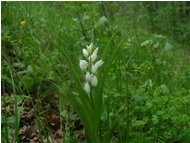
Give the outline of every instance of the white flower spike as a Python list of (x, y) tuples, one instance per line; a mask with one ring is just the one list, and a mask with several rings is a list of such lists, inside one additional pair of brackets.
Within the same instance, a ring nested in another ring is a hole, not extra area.
[(103, 60), (96, 61), (99, 48), (95, 48), (92, 42), (90, 45), (87, 45), (87, 48), (82, 50), (84, 56), (87, 61), (85, 60), (80, 60), (80, 61), (79, 65), (81, 70), (85, 70), (86, 72), (85, 78), (85, 82), (84, 89), (89, 96), (92, 96), (90, 95), (91, 87), (96, 87), (98, 83), (98, 80), (96, 75), (98, 68), (100, 68), (103, 64), (104, 63)]
[(96, 87), (98, 83), (97, 77), (94, 75), (92, 78), (92, 82), (91, 83), (93, 87)]
[(84, 88), (88, 95), (90, 92), (90, 86), (88, 82), (86, 82)]
[(88, 66), (88, 62), (84, 60), (80, 60), (80, 63), (79, 63), (81, 70), (85, 70)]

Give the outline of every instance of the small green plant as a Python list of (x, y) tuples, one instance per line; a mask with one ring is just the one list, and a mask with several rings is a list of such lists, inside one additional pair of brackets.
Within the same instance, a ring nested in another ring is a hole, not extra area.
[[(101, 131), (101, 134), (100, 132), (100, 128), (101, 118), (103, 106), (103, 92), (104, 82), (109, 68), (116, 54), (121, 46), (120, 44), (116, 49), (114, 49), (108, 59), (104, 62), (100, 59), (99, 61), (95, 62), (97, 58), (98, 48), (94, 48), (93, 44), (92, 43), (86, 48), (88, 49), (83, 49), (83, 54), (86, 59), (84, 60), (80, 60), (79, 64), (80, 68), (82, 71), (86, 71), (85, 80), (85, 85), (83, 86), (81, 81), (80, 80), (76, 70), (73, 65), (71, 61), (67, 55), (65, 51), (59, 48), (64, 56), (72, 74), (75, 81), (76, 81), (77, 85), (77, 93), (71, 92), (69, 89), (68, 92), (69, 96), (72, 103), (75, 108), (79, 114), (82, 122), (83, 122), (85, 128), (86, 138), (88, 142), (93, 143), (98, 143), (102, 142), (105, 143), (109, 143), (112, 137), (113, 132), (116, 126), (118, 121), (113, 122), (111, 126), (107, 131)], [(99, 76), (97, 73), (97, 69), (99, 69), (104, 63), (104, 65), (99, 71)], [(107, 51), (108, 45), (107, 47), (103, 49)]]

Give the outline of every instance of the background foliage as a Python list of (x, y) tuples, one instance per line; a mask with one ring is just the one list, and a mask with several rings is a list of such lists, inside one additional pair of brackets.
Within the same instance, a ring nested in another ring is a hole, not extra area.
[[(96, 47), (100, 47), (100, 54), (106, 47), (109, 47), (107, 51), (101, 54), (102, 58), (110, 55), (111, 51), (121, 44), (120, 50), (117, 54), (111, 68), (107, 74), (103, 96), (104, 100), (104, 108), (102, 111), (102, 129), (102, 133), (117, 118), (121, 118), (112, 138), (112, 142), (116, 142), (120, 143), (127, 142), (161, 142), (182, 142), (187, 143), (190, 139), (190, 113), (189, 109), (190, 101), (190, 51), (189, 47), (190, 27), (190, 2), (1, 2), (2, 23), (1, 32), (1, 57), (2, 73), (1, 78), (2, 126), (1, 130), (2, 134), (2, 142), (19, 142), (20, 138), (19, 132), (21, 125), (21, 114), (24, 110), (26, 100), (32, 102), (32, 106), (34, 117), (38, 125), (37, 131), (41, 142), (45, 139), (49, 142), (54, 142), (47, 137), (54, 131), (43, 124), (47, 114), (54, 112), (60, 118), (60, 123), (57, 128), (61, 128), (63, 141), (78, 142), (85, 142), (85, 136), (83, 139), (76, 137), (83, 134), (83, 127), (75, 124), (79, 120), (77, 115), (68, 101), (66, 84), (70, 87), (69, 90), (76, 92), (76, 84), (72, 77), (65, 60), (59, 49), (64, 49), (77, 70), (78, 75), (82, 83), (83, 75), (80, 71), (78, 64), (80, 58), (82, 58), (82, 49), (92, 41)], [(43, 121), (41, 117), (45, 118)]]

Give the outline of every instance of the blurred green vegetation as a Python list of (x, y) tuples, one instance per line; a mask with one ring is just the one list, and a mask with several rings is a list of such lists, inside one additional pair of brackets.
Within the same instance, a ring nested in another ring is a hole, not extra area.
[[(72, 78), (64, 59), (59, 49), (64, 49), (75, 66), (82, 81), (83, 77), (78, 66), (79, 60), (82, 56), (82, 49), (92, 42), (96, 46), (100, 48), (100, 54), (107, 44), (111, 50), (115, 48), (121, 43), (123, 43), (121, 48), (108, 74), (105, 85), (104, 92), (104, 108), (102, 114), (102, 128), (106, 129), (107, 125), (109, 126), (115, 118), (123, 117), (115, 131), (112, 142), (124, 143), (143, 142), (149, 143), (156, 142), (162, 143), (167, 142), (179, 142), (188, 143), (190, 139), (190, 112), (189, 108), (190, 104), (190, 46), (190, 2), (2, 2), (1, 5), (1, 68), (2, 113), (1, 124), (2, 142), (11, 142), (9, 137), (12, 130), (15, 135), (12, 142), (19, 142), (19, 133), (18, 135), (20, 116), (24, 101), (28, 99), (32, 100), (35, 108), (35, 117), (39, 120), (38, 116), (46, 115), (46, 111), (55, 106), (53, 95), (59, 95), (60, 104), (59, 115), (63, 120), (63, 138), (72, 142), (77, 142), (73, 132), (74, 125), (77, 115), (70, 106), (64, 87), (66, 82), (72, 91), (76, 90), (75, 82)], [(7, 103), (14, 103), (14, 114), (8, 114)], [(41, 138), (46, 138), (44, 131), (41, 131)], [(44, 105), (44, 98), (49, 104)], [(109, 50), (103, 54), (110, 55)]]

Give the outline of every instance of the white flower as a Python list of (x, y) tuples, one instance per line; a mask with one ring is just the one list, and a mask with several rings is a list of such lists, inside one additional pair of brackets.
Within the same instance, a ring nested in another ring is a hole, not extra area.
[(103, 65), (104, 62), (101, 60), (100, 60), (96, 62), (95, 65), (98, 69), (99, 68)]
[(91, 72), (95, 74), (98, 68), (102, 66), (104, 62), (101, 60), (97, 61), (93, 66), (92, 64), (91, 71)]
[(97, 70), (97, 66), (96, 65), (92, 65), (91, 70), (91, 72), (95, 74)]
[(84, 57), (88, 57), (89, 54), (87, 50), (85, 49), (83, 49), (83, 53)]
[(79, 67), (80, 65), (81, 70), (83, 70), (87, 68), (88, 66), (88, 62), (84, 60), (80, 60)]
[(93, 50), (94, 47), (92, 42), (89, 46), (87, 44), (87, 50), (89, 54), (91, 54)]
[(90, 82), (92, 78), (91, 74), (88, 72), (87, 72), (85, 77), (86, 81)]
[(97, 56), (98, 55), (93, 53), (90, 57), (91, 59), (90, 58), (91, 62), (94, 62), (96, 60)]
[(90, 55), (90, 60), (93, 62), (96, 60), (98, 51), (98, 48), (96, 48), (93, 52), (91, 56)]
[(93, 52), (93, 54), (97, 55), (98, 51), (99, 48), (96, 48)]
[(90, 92), (90, 87), (88, 82), (86, 82), (84, 88), (88, 95)]
[(92, 78), (92, 79), (91, 83), (93, 87), (96, 87), (98, 83), (97, 77), (94, 75)]

